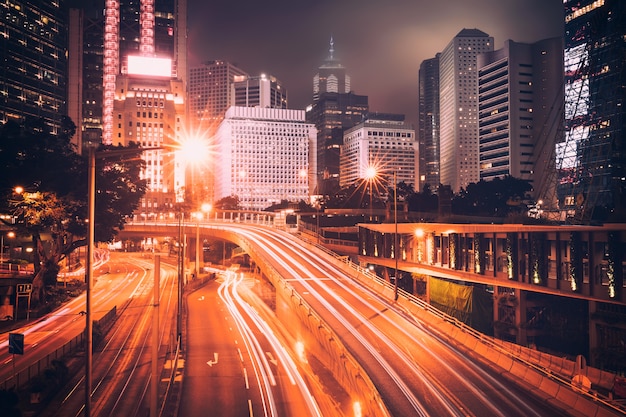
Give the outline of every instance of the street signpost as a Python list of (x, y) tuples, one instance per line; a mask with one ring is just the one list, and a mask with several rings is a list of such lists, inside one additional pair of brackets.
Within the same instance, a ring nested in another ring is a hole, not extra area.
[(20, 296), (21, 297), (27, 297), (27, 320), (29, 320), (30, 312), (30, 305), (32, 288), (32, 284), (28, 283), (29, 284), (16, 284), (16, 298), (15, 303), (14, 320), (17, 320), (18, 306)]

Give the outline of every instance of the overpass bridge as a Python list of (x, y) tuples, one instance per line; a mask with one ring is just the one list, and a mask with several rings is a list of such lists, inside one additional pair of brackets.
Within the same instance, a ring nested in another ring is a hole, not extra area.
[[(422, 298), (416, 294), (415, 283), (421, 280), (443, 279), (489, 286), (494, 294), (494, 319), (508, 318), (513, 323), (508, 331), (519, 339), (489, 338), (492, 352), (504, 351), (513, 356), (527, 358), (529, 366), (539, 366), (551, 375), (560, 375), (568, 381), (583, 372), (593, 386), (606, 393), (612, 391), (615, 375), (589, 366), (580, 358), (567, 359), (527, 348), (528, 343), (518, 343), (527, 335), (515, 334), (525, 327), (532, 336), (532, 330), (523, 325), (524, 310), (530, 303), (516, 302), (516, 298), (523, 300), (529, 292), (572, 298), (588, 301), (600, 312), (607, 305), (623, 308), (623, 263), (620, 257), (616, 257), (622, 267), (611, 280), (606, 276), (609, 260), (602, 257), (598, 260), (598, 248), (614, 253), (623, 243), (622, 235), (626, 227), (588, 227), (582, 226), (550, 227), (515, 225), (465, 225), (412, 223), (397, 225), (399, 259), (393, 258), (396, 224), (359, 224), (359, 242), (347, 241), (348, 253), (357, 248), (358, 255), (336, 257), (348, 267), (358, 271), (365, 284), (374, 287), (380, 292), (393, 291), (394, 287), (389, 277), (381, 278), (372, 273), (372, 265), (410, 273), (413, 281), (413, 290), (399, 289), (400, 301), (425, 311), (441, 311), (431, 308), (428, 289)], [(213, 219), (193, 222), (130, 222), (120, 234), (121, 239), (136, 236), (177, 236), (182, 228), (203, 236), (210, 235), (227, 240), (236, 241), (232, 234), (220, 232), (219, 223), (249, 223), (276, 227), (292, 232), (300, 232), (296, 225), (285, 222), (285, 214), (224, 212), (213, 214)], [(457, 319), (444, 313), (445, 321), (461, 329), (464, 333), (481, 335)], [(565, 275), (570, 264), (584, 266), (579, 275)], [(305, 245), (319, 241), (309, 233), (300, 233)], [(613, 293), (609, 292), (609, 282), (620, 287)], [(569, 280), (579, 280), (576, 291)], [(535, 247), (541, 240), (545, 241), (539, 249)], [(508, 245), (517, 248), (516, 254)], [(618, 321), (617, 326), (623, 326), (624, 322)], [(554, 266), (558, 260), (560, 268)]]

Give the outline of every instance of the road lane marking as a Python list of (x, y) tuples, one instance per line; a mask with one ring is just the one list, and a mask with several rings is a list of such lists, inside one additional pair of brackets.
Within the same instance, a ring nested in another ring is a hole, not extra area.
[(214, 364), (215, 366), (218, 362), (218, 353), (216, 352), (214, 352), (214, 359), (212, 360), (207, 361), (207, 363), (211, 368)]
[(246, 368), (245, 367), (243, 369), (245, 382), (245, 386), (249, 391), (250, 387), (247, 372)]

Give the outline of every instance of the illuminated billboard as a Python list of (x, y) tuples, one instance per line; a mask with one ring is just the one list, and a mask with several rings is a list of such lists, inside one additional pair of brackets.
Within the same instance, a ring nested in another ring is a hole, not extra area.
[(148, 57), (138, 56), (128, 56), (128, 74), (131, 75), (166, 77), (170, 78), (172, 73), (172, 66), (171, 59), (167, 58)]

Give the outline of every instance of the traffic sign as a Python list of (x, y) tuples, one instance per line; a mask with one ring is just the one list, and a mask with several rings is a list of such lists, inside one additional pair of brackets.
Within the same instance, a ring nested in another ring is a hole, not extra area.
[(32, 284), (17, 284), (17, 293), (30, 293), (32, 290)]
[(24, 334), (16, 333), (9, 333), (9, 341), (8, 345), (9, 349), (9, 353), (23, 355), (24, 353)]

